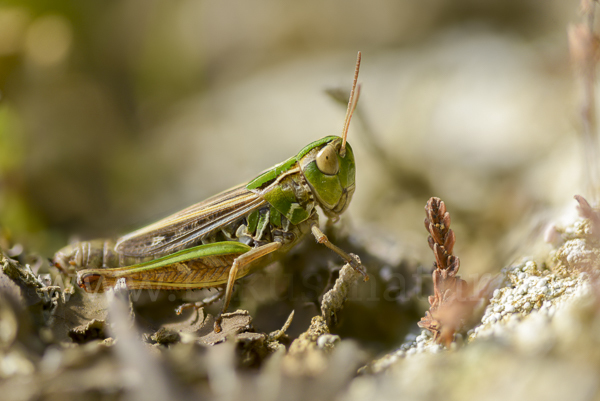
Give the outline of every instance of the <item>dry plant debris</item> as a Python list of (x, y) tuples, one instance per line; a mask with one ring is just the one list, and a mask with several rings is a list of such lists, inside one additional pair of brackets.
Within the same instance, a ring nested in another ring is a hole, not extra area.
[(429, 233), (428, 242), (435, 256), (434, 269), (432, 274), (434, 290), (434, 295), (429, 296), (430, 309), (417, 325), (422, 328), (426, 329), (433, 333), (435, 341), (449, 346), (455, 334), (463, 323), (465, 318), (469, 317), (480, 296), (470, 297), (471, 292), (466, 281), (457, 276), (460, 264), (460, 259), (452, 254), (456, 238), (454, 233), (450, 228), (450, 216), (443, 201), (433, 196), (427, 203), (425, 209), (426, 213), (425, 226)]
[[(512, 356), (508, 358), (514, 369), (523, 362), (522, 358), (539, 358), (540, 365), (545, 365), (544, 358), (551, 353), (555, 357), (559, 354), (564, 360), (575, 359), (579, 362), (592, 360), (597, 361), (600, 355), (597, 351), (598, 337), (597, 327), (600, 322), (598, 271), (600, 264), (600, 240), (593, 232), (599, 213), (582, 197), (576, 196), (581, 219), (572, 220), (564, 226), (551, 226), (552, 235), (546, 235), (546, 247), (552, 246), (545, 261), (526, 257), (505, 267), (489, 286), (495, 288), (479, 324), (466, 333), (465, 346), (460, 352), (437, 355), (443, 348), (431, 338), (436, 334), (424, 329), (421, 334), (409, 333), (400, 348), (373, 362), (361, 369), (361, 373), (368, 374), (384, 371), (397, 372), (409, 370), (417, 366), (426, 358), (430, 358), (432, 364), (442, 365), (447, 358), (462, 354), (465, 361), (469, 360), (468, 354), (480, 356), (497, 346)], [(492, 372), (495, 368), (496, 357), (491, 358), (479, 368)], [(463, 337), (456, 333), (451, 349), (459, 349)], [(471, 372), (478, 377), (480, 373)], [(417, 362), (409, 361), (414, 357)]]
[(316, 376), (323, 373), (323, 369), (327, 366), (327, 358), (326, 354), (330, 353), (341, 340), (339, 336), (330, 333), (330, 328), (336, 324), (337, 315), (341, 310), (350, 290), (363, 276), (349, 265), (345, 264), (341, 270), (339, 276), (331, 290), (324, 294), (321, 304), (321, 314), (312, 318), (310, 327), (295, 340), (291, 344), (288, 352), (283, 361), (283, 368), (290, 375)]
[[(328, 326), (332, 326), (336, 324), (337, 320), (337, 315), (342, 309), (351, 288), (355, 285), (358, 280), (364, 277), (354, 269), (347, 263), (340, 271), (339, 276), (331, 290), (324, 294), (321, 304), (321, 310), (322, 316)], [(359, 256), (355, 256), (355, 257), (360, 264)]]
[(72, 340), (75, 343), (81, 344), (87, 342), (99, 339), (102, 340), (108, 337), (105, 332), (105, 322), (102, 320), (93, 319), (86, 324), (78, 326), (68, 331), (68, 335)]
[[(122, 288), (108, 294), (92, 295), (76, 289), (74, 293), (64, 296), (71, 288), (58, 289), (58, 296), (53, 307), (39, 308), (34, 317), (37, 325), (18, 323), (18, 309), (9, 316), (14, 316), (14, 323), (5, 336), (8, 349), (0, 348), (0, 357), (6, 357), (4, 365), (0, 363), (0, 378), (17, 374), (33, 375), (43, 353), (43, 344), (33, 346), (18, 336), (19, 332), (28, 333), (22, 328), (32, 326), (31, 338), (43, 337), (44, 345), (56, 350), (44, 353), (50, 358), (68, 351), (85, 358), (84, 349), (102, 353), (108, 364), (115, 359), (137, 371), (154, 370), (154, 376), (162, 376), (165, 369), (183, 370), (190, 352), (198, 357), (210, 353), (209, 349), (224, 347), (235, 349), (235, 362), (232, 368), (257, 368), (270, 360), (269, 356), (280, 354), (277, 370), (291, 378), (323, 375), (329, 368), (331, 359), (336, 357), (338, 348), (342, 348), (342, 355), (352, 354), (352, 363), (342, 363), (346, 369), (336, 369), (346, 378), (358, 369), (363, 354), (352, 344), (346, 344), (336, 335), (330, 334), (330, 330), (352, 287), (362, 276), (348, 265), (342, 268), (334, 287), (324, 295), (320, 314), (314, 317), (311, 326), (286, 350), (289, 343), (286, 332), (292, 322), (293, 311), (281, 329), (268, 333), (255, 332), (250, 314), (241, 310), (223, 315), (223, 332), (218, 334), (212, 332), (214, 317), (201, 309), (184, 320), (157, 326), (140, 318), (132, 319), (133, 305), (127, 291)], [(14, 292), (15, 306), (24, 293), (22, 289), (28, 289), (32, 299), (24, 304), (41, 304), (44, 299), (51, 280), (43, 280), (26, 265), (6, 257), (0, 251), (0, 287), (10, 286), (15, 289), (0, 294), (0, 312), (11, 309), (1, 301)], [(58, 379), (71, 370), (69, 366), (60, 365), (45, 377), (31, 391), (45, 391), (43, 387), (48, 380)], [(205, 381), (206, 358), (202, 357), (189, 374), (195, 380)], [(168, 380), (159, 385), (165, 395), (171, 393), (175, 385)], [(120, 387), (117, 374), (114, 389), (137, 392), (139, 388)], [(174, 366), (164, 368), (160, 367), (166, 359)], [(95, 367), (93, 359), (87, 359), (85, 364)], [(25, 350), (39, 348), (39, 355)], [(185, 358), (179, 353), (188, 353)], [(145, 362), (130, 362), (138, 359)]]

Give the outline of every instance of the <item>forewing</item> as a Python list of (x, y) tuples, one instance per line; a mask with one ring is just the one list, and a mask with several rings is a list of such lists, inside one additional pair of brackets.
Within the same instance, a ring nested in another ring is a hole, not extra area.
[(247, 190), (243, 184), (192, 206), (164, 219), (122, 237), (118, 241), (115, 247), (116, 251), (123, 255), (140, 257), (147, 256), (162, 256), (197, 245), (203, 237), (217, 230), (266, 204), (266, 201), (257, 195)]

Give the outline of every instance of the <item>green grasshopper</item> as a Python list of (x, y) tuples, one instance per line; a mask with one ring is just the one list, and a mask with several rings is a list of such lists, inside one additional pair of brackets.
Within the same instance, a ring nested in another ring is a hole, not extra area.
[(88, 292), (101, 292), (116, 285), (119, 279), (124, 279), (128, 289), (153, 289), (176, 290), (222, 287), (211, 302), (224, 296), (223, 306), (215, 321), (215, 332), (221, 332), (222, 314), (227, 311), (235, 281), (276, 260), (287, 252), (309, 233), (341, 257), (368, 280), (368, 275), (357, 256), (347, 253), (330, 242), (318, 226), (317, 205), (331, 221), (336, 221), (348, 207), (355, 189), (355, 164), (353, 152), (346, 140), (349, 124), (360, 94), (360, 88), (357, 84), (361, 55), (359, 51), (342, 137), (328, 136), (306, 146), (298, 154), (267, 170), (251, 181), (223, 192), (155, 223), (126, 235), (116, 240), (99, 240), (79, 242), (59, 250), (54, 256), (53, 263), (63, 271), (77, 270), (77, 284)]

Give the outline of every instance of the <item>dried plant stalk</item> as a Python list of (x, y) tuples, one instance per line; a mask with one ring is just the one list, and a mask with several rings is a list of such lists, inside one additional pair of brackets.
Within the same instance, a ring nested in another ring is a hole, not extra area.
[(571, 60), (575, 73), (581, 97), (579, 110), (581, 121), (581, 137), (583, 142), (586, 165), (584, 170), (587, 190), (594, 202), (598, 200), (600, 180), (599, 155), (597, 132), (597, 124), (595, 110), (595, 83), (596, 69), (600, 55), (600, 40), (593, 27), (596, 0), (582, 0), (580, 6), (583, 21), (578, 24), (569, 26), (568, 33), (568, 38)]
[(417, 325), (432, 332), (436, 341), (449, 345), (465, 317), (472, 312), (475, 302), (466, 298), (469, 292), (467, 283), (457, 275), (460, 264), (460, 259), (452, 254), (455, 241), (455, 234), (450, 228), (450, 216), (443, 201), (432, 196), (425, 207), (426, 214), (425, 227), (429, 233), (428, 241), (435, 257), (434, 270), (432, 274), (434, 290), (434, 295), (429, 296), (430, 309)]

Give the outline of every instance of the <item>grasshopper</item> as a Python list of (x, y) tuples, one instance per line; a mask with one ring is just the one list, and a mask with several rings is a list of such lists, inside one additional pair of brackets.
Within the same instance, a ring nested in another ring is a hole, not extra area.
[(124, 278), (128, 289), (154, 289), (177, 290), (220, 287), (220, 291), (210, 301), (224, 297), (221, 311), (215, 320), (215, 332), (221, 332), (222, 314), (227, 311), (235, 281), (276, 260), (287, 252), (310, 232), (319, 242), (335, 252), (368, 280), (368, 276), (358, 257), (335, 246), (319, 228), (317, 205), (331, 221), (336, 221), (348, 207), (355, 189), (355, 164), (353, 152), (346, 140), (350, 121), (360, 95), (360, 88), (357, 84), (361, 55), (359, 51), (357, 58), (353, 83), (341, 137), (329, 136), (308, 144), (298, 154), (267, 170), (251, 181), (232, 188), (155, 223), (123, 236), (117, 240), (97, 240), (75, 243), (58, 251), (53, 258), (54, 265), (64, 271), (77, 271), (77, 285), (89, 292), (101, 292), (116, 285), (117, 281)]

